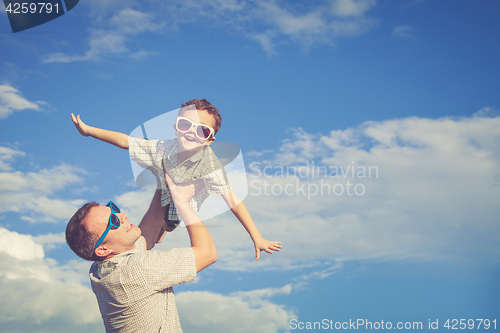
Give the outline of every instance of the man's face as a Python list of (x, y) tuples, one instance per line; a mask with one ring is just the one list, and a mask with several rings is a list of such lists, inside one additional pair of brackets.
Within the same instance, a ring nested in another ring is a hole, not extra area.
[[(174, 128), (181, 150), (197, 150), (201, 149), (205, 145), (210, 145), (210, 143), (214, 141), (215, 138), (213, 136), (206, 140), (200, 139), (196, 134), (196, 126), (192, 126), (187, 132), (183, 133), (176, 130), (176, 127), (174, 123)], [(202, 124), (210, 127), (213, 129), (215, 126), (215, 119), (213, 115), (204, 110), (198, 110), (195, 109), (191, 110), (187, 110), (180, 114), (179, 116), (186, 118), (197, 124)]]
[[(126, 213), (116, 213), (121, 223), (119, 228), (110, 230), (107, 235), (102, 244), (98, 246), (96, 253), (101, 256), (103, 255), (99, 253), (103, 247), (107, 250), (110, 250), (110, 254), (114, 255), (133, 249), (137, 240), (141, 235), (141, 230), (135, 225), (131, 224)], [(108, 226), (111, 212), (111, 208), (103, 205), (92, 207), (86, 219), (87, 227), (91, 232), (99, 237), (102, 235)]]

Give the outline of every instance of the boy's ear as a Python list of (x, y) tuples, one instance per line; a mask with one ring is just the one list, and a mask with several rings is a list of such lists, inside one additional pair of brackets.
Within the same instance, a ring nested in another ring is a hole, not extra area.
[(206, 140), (206, 145), (208, 146), (214, 141), (215, 141), (216, 138), (212, 136), (210, 139)]
[(106, 257), (112, 252), (111, 249), (107, 248), (106, 246), (101, 244), (102, 245), (99, 245), (97, 249), (94, 251), (97, 256), (102, 257)]

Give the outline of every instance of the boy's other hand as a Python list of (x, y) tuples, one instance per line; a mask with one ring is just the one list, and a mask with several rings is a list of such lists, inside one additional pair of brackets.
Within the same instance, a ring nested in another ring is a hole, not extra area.
[(261, 237), (260, 239), (256, 240), (255, 244), (254, 242), (256, 254), (256, 259), (257, 261), (260, 257), (260, 251), (264, 251), (272, 255), (273, 251), (280, 251), (282, 247), (280, 242), (273, 241), (269, 241)]
[(88, 126), (80, 119), (80, 115), (79, 114), (76, 118), (72, 112), (71, 114), (72, 120), (75, 126), (80, 133), (80, 134), (84, 136), (88, 136), (90, 135), (88, 131)]

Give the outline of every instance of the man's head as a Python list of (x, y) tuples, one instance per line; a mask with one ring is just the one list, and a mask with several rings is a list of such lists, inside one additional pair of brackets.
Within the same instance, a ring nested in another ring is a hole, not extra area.
[[(71, 249), (79, 256), (85, 260), (100, 261), (134, 248), (135, 241), (141, 236), (141, 232), (139, 228), (131, 224), (128, 218), (127, 214), (114, 211), (108, 206), (104, 206), (92, 202), (84, 205), (75, 213), (68, 223), (66, 230), (66, 240)], [(103, 240), (96, 248), (96, 245), (99, 239), (106, 231), (108, 231)], [(118, 228), (110, 224), (113, 214), (115, 215), (114, 220), (117, 224)]]

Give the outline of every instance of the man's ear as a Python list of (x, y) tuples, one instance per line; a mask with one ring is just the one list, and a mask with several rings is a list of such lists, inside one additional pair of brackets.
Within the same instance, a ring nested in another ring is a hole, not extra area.
[(97, 249), (94, 250), (95, 254), (100, 257), (107, 257), (112, 251), (111, 249), (106, 246), (102, 244), (100, 245), (99, 245)]
[(206, 146), (208, 146), (214, 141), (215, 141), (216, 138), (212, 136), (210, 139), (206, 140)]

